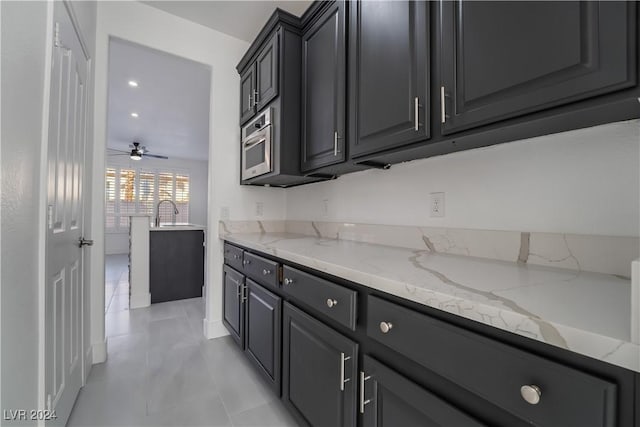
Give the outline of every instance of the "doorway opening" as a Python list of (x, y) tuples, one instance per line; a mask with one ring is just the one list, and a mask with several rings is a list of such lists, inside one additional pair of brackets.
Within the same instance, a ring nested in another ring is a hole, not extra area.
[(211, 67), (203, 64), (121, 39), (111, 37), (109, 44), (108, 97), (105, 185), (105, 330), (107, 338), (144, 332), (152, 320), (180, 314), (186, 316), (193, 332), (202, 334), (204, 307), (201, 297), (184, 304), (184, 311), (170, 309), (162, 315), (150, 314), (151, 308), (134, 308), (141, 306), (139, 301), (135, 302), (135, 268), (149, 270), (149, 257), (144, 267), (139, 264), (140, 257), (132, 257), (132, 248), (140, 247), (131, 231), (131, 223), (144, 217), (152, 233), (157, 225), (195, 225), (204, 231), (208, 216), (208, 176)]

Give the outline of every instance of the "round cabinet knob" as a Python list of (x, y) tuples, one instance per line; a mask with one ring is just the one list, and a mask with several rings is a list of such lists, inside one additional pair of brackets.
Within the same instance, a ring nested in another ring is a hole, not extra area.
[(285, 278), (284, 280), (284, 284), (287, 285), (293, 284), (293, 279)]
[(337, 300), (333, 299), (328, 299), (327, 298), (326, 303), (329, 308), (331, 308), (337, 305), (338, 304)]
[(239, 259), (239, 256), (236, 254), (234, 254), (234, 259)]
[(270, 274), (271, 273), (270, 270), (264, 269), (263, 269), (262, 273), (264, 274), (262, 275), (266, 275), (265, 276)]
[(541, 391), (539, 387), (535, 385), (525, 385), (521, 387), (520, 392), (522, 397), (526, 402), (530, 404), (535, 405), (539, 403), (541, 398)]
[(243, 265), (247, 265), (250, 264), (250, 260), (243, 260)]
[(393, 326), (392, 323), (382, 321), (384, 322), (380, 322), (380, 328), (381, 332), (386, 334), (387, 333), (391, 330)]

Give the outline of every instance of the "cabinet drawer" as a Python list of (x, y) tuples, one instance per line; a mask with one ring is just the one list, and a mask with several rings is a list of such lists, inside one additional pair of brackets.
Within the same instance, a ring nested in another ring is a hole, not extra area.
[(256, 255), (246, 252), (245, 251), (243, 262), (244, 266), (243, 271), (246, 275), (262, 285), (274, 288), (278, 288), (278, 277), (277, 273), (278, 263)]
[(356, 324), (357, 292), (352, 290), (287, 266), (284, 266), (283, 290), (288, 294), (354, 331)]
[(224, 243), (224, 257), (225, 263), (231, 266), (239, 271), (243, 271), (243, 250), (227, 243)]
[[(368, 296), (367, 335), (491, 402), (509, 412), (537, 426), (615, 426), (616, 385), (582, 372), (448, 324), (412, 310), (373, 296)], [(538, 396), (540, 401), (533, 404), (526, 401), (524, 395), (535, 401)]]

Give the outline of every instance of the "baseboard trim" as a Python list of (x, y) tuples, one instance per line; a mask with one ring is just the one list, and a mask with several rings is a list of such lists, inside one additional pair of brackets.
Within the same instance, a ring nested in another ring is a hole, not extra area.
[(107, 359), (107, 341), (105, 337), (104, 342), (99, 342), (92, 345), (93, 360), (93, 364), (104, 363)]
[(132, 294), (130, 297), (130, 304), (129, 302), (130, 309), (134, 309), (138, 308), (149, 307), (151, 304), (151, 297), (149, 292), (145, 294)]
[(211, 321), (205, 318), (203, 321), (203, 326), (204, 334), (207, 339), (211, 339), (229, 335), (229, 333), (223, 324), (221, 320)]

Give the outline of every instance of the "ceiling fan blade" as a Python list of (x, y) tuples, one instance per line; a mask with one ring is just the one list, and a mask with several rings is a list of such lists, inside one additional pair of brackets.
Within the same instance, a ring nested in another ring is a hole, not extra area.
[(155, 155), (146, 153), (142, 156), (145, 157), (151, 157), (161, 159), (168, 159), (168, 157), (167, 156)]
[(107, 148), (107, 151), (122, 153), (130, 154), (129, 153), (131, 152), (129, 151), (121, 150), (117, 149)]
[(115, 153), (111, 154), (108, 154), (108, 156), (130, 156), (130, 154), (128, 153)]

